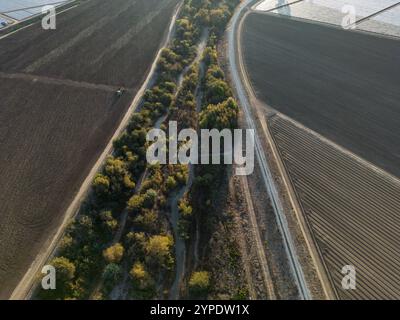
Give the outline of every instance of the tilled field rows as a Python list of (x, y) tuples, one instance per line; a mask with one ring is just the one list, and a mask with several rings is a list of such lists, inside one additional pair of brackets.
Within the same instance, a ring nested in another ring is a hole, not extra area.
[[(315, 239), (339, 297), (345, 299), (385, 298), (387, 299), (400, 298), (400, 181), (370, 168), (363, 163), (321, 140), (315, 135), (297, 126), (291, 121), (275, 115), (270, 121), (270, 128), (278, 147), (279, 151), (290, 176), (307, 221)], [(343, 290), (341, 283), (344, 276), (341, 271), (345, 265), (353, 265), (356, 269), (356, 290)]]
[(400, 41), (358, 32), (351, 32), (344, 30), (272, 15), (251, 13), (245, 18), (242, 45), (246, 69), (257, 98), (273, 108), (385, 170), (400, 178), (400, 59)]

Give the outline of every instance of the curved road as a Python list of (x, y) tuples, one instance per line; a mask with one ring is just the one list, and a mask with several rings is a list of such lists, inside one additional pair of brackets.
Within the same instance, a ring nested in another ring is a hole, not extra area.
[(262, 173), (262, 177), (271, 199), (271, 202), (282, 237), (290, 266), (299, 291), (299, 294), (302, 299), (308, 300), (312, 298), (307, 285), (302, 268), (298, 259), (295, 246), (287, 223), (283, 207), (272, 175), (258, 134), (256, 130), (257, 127), (251, 111), (252, 108), (246, 93), (246, 85), (243, 84), (241, 75), (245, 74), (241, 58), (239, 32), (238, 32), (240, 24), (249, 9), (256, 1), (252, 0), (245, 0), (239, 7), (232, 18), (228, 31), (228, 45), (227, 52), (231, 74), (231, 78), (236, 91), (237, 96), (244, 112), (246, 121), (249, 127), (255, 129), (255, 149), (258, 162)]

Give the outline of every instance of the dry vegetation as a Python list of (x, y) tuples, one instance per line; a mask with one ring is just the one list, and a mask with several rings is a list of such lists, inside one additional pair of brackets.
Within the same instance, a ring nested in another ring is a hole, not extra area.
[[(167, 48), (163, 49), (157, 64), (157, 71), (152, 80), (152, 87), (146, 90), (139, 108), (131, 117), (126, 129), (114, 142), (114, 150), (93, 181), (92, 191), (81, 207), (79, 213), (66, 230), (56, 253), (57, 257), (51, 259), (50, 264), (57, 262), (57, 289), (53, 291), (37, 290), (34, 297), (48, 299), (120, 299), (165, 298), (173, 280), (173, 272), (179, 262), (179, 256), (172, 253), (178, 236), (171, 212), (176, 209), (188, 216), (188, 225), (192, 211), (190, 204), (179, 201), (179, 208), (172, 208), (173, 199), (188, 182), (188, 167), (184, 165), (150, 165), (146, 162), (145, 155), (147, 147), (146, 134), (152, 127), (166, 128), (164, 121), (171, 116), (179, 121), (180, 125), (196, 125), (196, 93), (200, 85), (196, 53), (200, 55), (210, 73), (204, 83), (206, 90), (205, 107), (200, 116), (202, 125), (213, 127), (230, 126), (235, 123), (237, 105), (230, 95), (230, 90), (216, 64), (215, 38), (224, 28), (236, 2), (215, 2), (186, 0), (175, 24), (174, 34)], [(207, 271), (201, 270), (192, 274), (189, 286), (198, 293), (209, 287), (210, 278)], [(199, 177), (208, 188), (213, 181), (215, 170), (222, 168), (215, 167), (203, 177)], [(203, 57), (198, 42), (201, 34), (210, 35)], [(209, 32), (203, 32), (207, 26)]]

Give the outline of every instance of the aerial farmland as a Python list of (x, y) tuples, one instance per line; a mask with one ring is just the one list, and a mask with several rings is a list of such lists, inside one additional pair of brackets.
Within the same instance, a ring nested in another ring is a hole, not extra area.
[[(311, 1), (263, 1), (244, 17), (240, 35), (245, 78), (249, 82), (251, 94), (255, 96), (253, 107), (266, 122), (284, 172), (288, 173), (288, 193), (294, 193), (293, 206), (299, 205), (302, 217), (299, 221), (309, 233), (312, 242), (316, 244), (317, 258), (335, 297), (343, 299), (399, 299), (400, 292), (397, 286), (400, 267), (398, 262), (400, 195), (400, 104), (400, 48), (398, 18), (399, 3), (395, 1), (349, 1), (345, 3), (354, 6), (356, 14), (351, 31), (341, 27), (343, 15), (341, 11), (344, 1)], [(358, 277), (356, 290), (346, 290), (342, 284), (343, 274), (342, 268), (346, 266), (354, 266)]]
[[(253, 300), (400, 300), (400, 0), (4, 0), (0, 0), (0, 300), (129, 300), (137, 315), (169, 315), (181, 317), (194, 311), (181, 306), (167, 307), (165, 300), (197, 300), (219, 300), (218, 307), (249, 308)], [(217, 311), (212, 303), (206, 305), (210, 316)]]
[[(42, 29), (39, 23), (2, 38), (0, 42), (0, 151), (0, 177), (1, 183), (0, 214), (0, 298), (7, 298), (28, 268), (43, 244), (53, 235), (73, 197), (114, 132), (129, 106), (136, 92), (144, 80), (163, 39), (178, 1), (136, 0), (93, 0), (79, 1), (79, 5), (57, 16), (57, 29), (48, 31)], [(114, 93), (120, 88), (124, 88), (124, 93), (120, 98)]]

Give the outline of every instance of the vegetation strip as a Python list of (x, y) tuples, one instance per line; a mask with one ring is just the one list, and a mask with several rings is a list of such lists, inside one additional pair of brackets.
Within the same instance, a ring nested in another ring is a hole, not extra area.
[[(205, 95), (204, 102), (205, 106), (200, 116), (200, 126), (210, 128), (235, 128), (238, 109), (216, 60), (215, 40), (223, 31), (236, 4), (231, 1), (217, 1), (213, 3), (186, 0), (176, 24), (176, 33), (169, 48), (163, 50), (157, 68), (158, 76), (152, 89), (145, 93), (140, 111), (133, 114), (127, 129), (114, 143), (114, 154), (108, 158), (105, 165), (93, 181), (93, 191), (82, 207), (79, 215), (67, 230), (60, 244), (57, 256), (50, 263), (57, 268), (57, 290), (51, 291), (39, 290), (37, 298), (63, 299), (108, 298), (123, 294), (127, 297), (148, 298), (163, 295), (163, 288), (168, 288), (174, 266), (173, 249), (174, 241), (167, 218), (169, 196), (188, 181), (188, 167), (181, 165), (148, 165), (145, 158), (147, 145), (146, 133), (168, 114), (170, 118), (175, 114), (180, 125), (186, 125), (191, 113), (196, 113), (196, 103), (192, 92), (190, 100), (195, 103), (189, 104), (190, 91), (180, 88), (196, 88), (196, 66), (191, 68), (178, 89), (180, 75), (196, 56), (196, 45), (204, 27), (211, 29), (209, 45), (206, 51), (204, 60), (207, 66), (207, 75), (204, 85)], [(201, 184), (207, 180), (211, 182), (220, 170), (210, 170), (211, 166), (201, 168), (196, 186), (201, 190)], [(208, 276), (203, 270), (193, 275), (191, 283), (193, 290), (202, 289)], [(127, 293), (121, 282), (126, 282), (126, 270), (128, 266), (131, 278)], [(101, 289), (93, 293), (100, 273), (102, 280)], [(140, 178), (142, 172), (146, 172), (142, 182)], [(196, 127), (197, 123), (192, 123), (190, 127)], [(118, 288), (122, 288), (123, 292), (116, 292)], [(186, 208), (181, 202), (180, 208)]]

